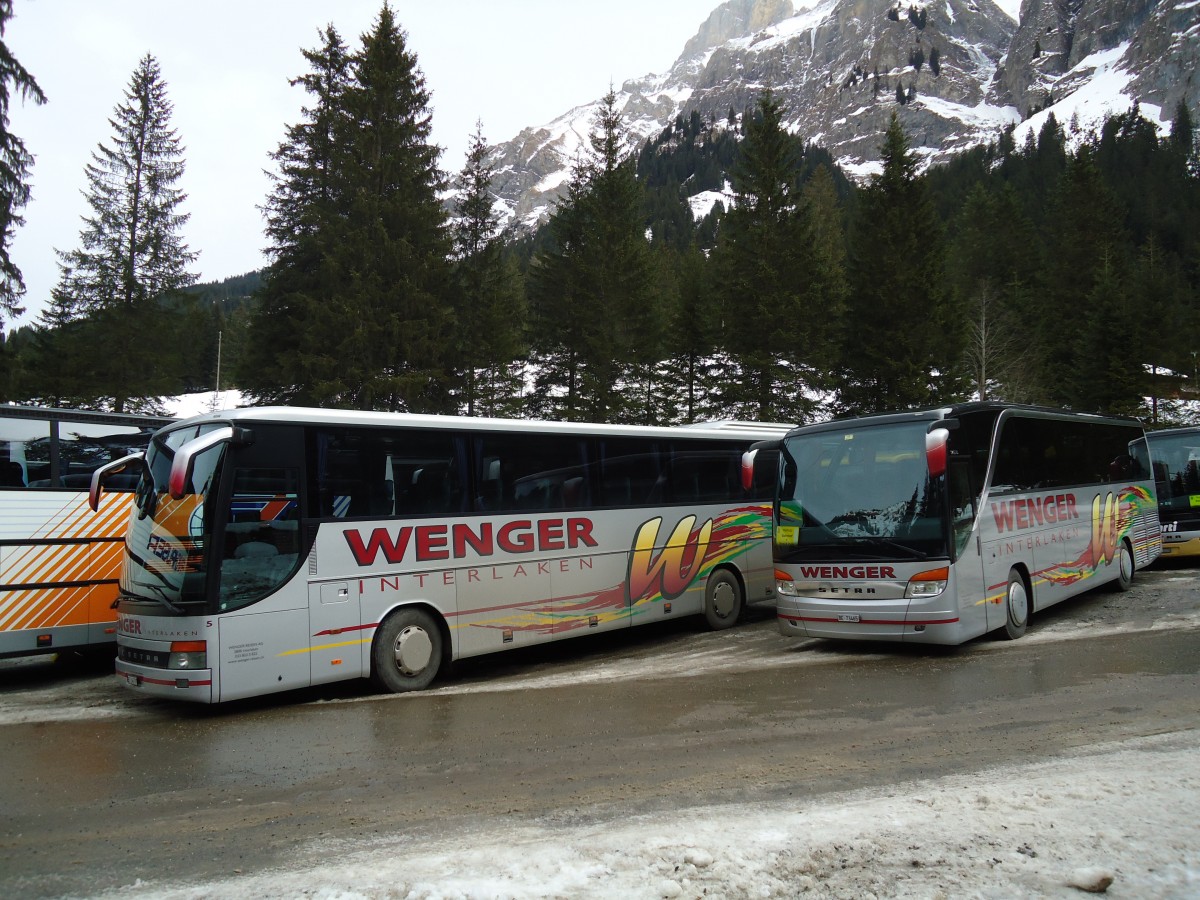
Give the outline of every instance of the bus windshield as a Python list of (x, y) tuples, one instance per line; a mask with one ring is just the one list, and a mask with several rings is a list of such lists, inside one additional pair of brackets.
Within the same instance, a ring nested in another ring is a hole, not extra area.
[(203, 604), (205, 598), (206, 554), (212, 528), (206, 500), (214, 487), (225, 444), (218, 444), (199, 454), (185, 492), (180, 499), (173, 499), (168, 490), (169, 475), (175, 451), (188, 441), (214, 426), (208, 425), (199, 429), (192, 427), (162, 432), (151, 441), (135, 496), (135, 511), (129, 530), (122, 591), (126, 599), (156, 602), (175, 612), (189, 605)]
[(947, 555), (947, 530), (940, 481), (930, 477), (926, 462), (925, 439), (929, 422), (919, 421), (865, 427), (849, 425), (845, 428), (790, 436), (783, 444), (783, 480), (778, 511), (777, 558), (781, 560), (922, 559)]
[(1200, 430), (1193, 429), (1180, 432), (1149, 435), (1153, 460), (1158, 499), (1165, 518), (1176, 511), (1192, 512), (1200, 503)]

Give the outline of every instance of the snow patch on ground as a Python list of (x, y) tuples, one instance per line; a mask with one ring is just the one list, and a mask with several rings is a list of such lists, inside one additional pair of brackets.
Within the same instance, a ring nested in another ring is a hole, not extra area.
[(332, 839), (298, 848), (293, 861), (276, 871), (187, 886), (137, 883), (105, 896), (182, 900), (247, 897), (346, 900), (385, 897), (431, 900), (478, 898), (644, 898), (925, 897), (1068, 898), (1082, 895), (1073, 884), (1110, 879), (1109, 897), (1195, 897), (1200, 890), (1200, 731), (1191, 730), (1119, 742), (1048, 762), (1003, 767), (808, 800), (788, 797), (771, 804), (711, 806), (622, 818), (575, 817), (578, 821), (508, 819), (422, 842), (404, 834), (385, 835), (371, 845)]

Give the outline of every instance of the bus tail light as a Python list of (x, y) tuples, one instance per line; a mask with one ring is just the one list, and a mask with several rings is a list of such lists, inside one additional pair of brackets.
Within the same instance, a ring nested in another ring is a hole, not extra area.
[(171, 643), (167, 668), (177, 670), (194, 670), (207, 668), (206, 641), (176, 641)]
[(786, 572), (782, 570), (776, 569), (774, 574), (776, 583), (776, 589), (778, 593), (787, 596), (797, 596), (798, 593), (794, 582), (791, 576)]
[(925, 598), (937, 596), (947, 588), (949, 572), (949, 567), (940, 567), (919, 573), (910, 579), (906, 588), (905, 595), (906, 599)]

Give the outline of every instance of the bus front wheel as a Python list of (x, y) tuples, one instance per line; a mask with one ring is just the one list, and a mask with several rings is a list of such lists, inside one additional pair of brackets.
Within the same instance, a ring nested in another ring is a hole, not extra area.
[(1014, 640), (1022, 636), (1025, 632), (1028, 624), (1030, 605), (1030, 600), (1025, 581), (1020, 572), (1013, 568), (1010, 572), (1005, 598), (1006, 617), (1005, 628), (1005, 635), (1009, 640)]
[(424, 689), (432, 682), (438, 671), (442, 660), (443, 640), (441, 631), (432, 616), (423, 610), (410, 608), (397, 611), (386, 619), (376, 635), (372, 650), (372, 679), (379, 688), (395, 693)]
[(711, 630), (719, 630), (731, 627), (737, 622), (743, 608), (743, 598), (741, 586), (735, 575), (726, 569), (721, 569), (711, 573), (706, 586), (704, 616), (707, 624)]

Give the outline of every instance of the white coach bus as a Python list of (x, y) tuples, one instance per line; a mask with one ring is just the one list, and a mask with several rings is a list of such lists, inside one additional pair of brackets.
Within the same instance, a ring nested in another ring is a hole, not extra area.
[(862, 417), (798, 428), (782, 440), (775, 548), (779, 627), (783, 635), (954, 644), (1000, 629), (1010, 639), (1024, 634), (1032, 613), (1105, 582), (1127, 590), (1136, 570), (1159, 556), (1162, 544), (1147, 443), (1139, 421), (977, 401), (919, 412)]
[[(716, 629), (734, 625), (745, 603), (774, 599), (770, 506), (777, 466), (773, 461), (759, 483), (743, 473), (742, 454), (754, 442), (786, 433), (786, 426), (739, 424), (651, 428), (278, 408), (251, 408), (193, 418), (158, 432), (146, 452), (127, 539), (118, 613), (118, 676), (139, 692), (208, 703), (368, 676), (384, 691), (418, 690), (428, 685), (444, 664), (456, 659), (682, 616), (701, 615)], [(93, 503), (98, 502), (104, 472), (93, 486)]]

